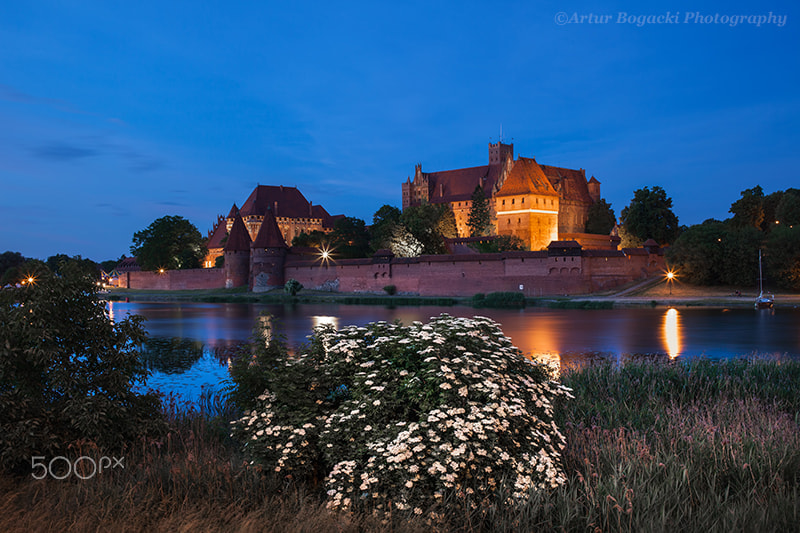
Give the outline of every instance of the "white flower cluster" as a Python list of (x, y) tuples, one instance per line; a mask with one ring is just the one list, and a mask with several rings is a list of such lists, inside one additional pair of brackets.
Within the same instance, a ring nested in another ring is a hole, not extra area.
[(560, 453), (565, 441), (552, 419), (554, 399), (571, 396), (566, 388), (551, 380), (551, 372), (545, 365), (525, 358), (491, 319), (480, 317), (469, 319), (443, 315), (426, 324), (415, 322), (408, 326), (379, 322), (363, 327), (320, 330), (322, 353), (296, 359), (293, 365), (321, 360), (319, 384), (327, 383), (332, 390), (313, 415), (287, 425), (273, 405), (280, 401), (271, 391), (260, 398), (259, 408), (233, 424), (255, 455), (278, 471), (306, 468), (311, 460), (324, 469), (329, 508), (350, 509), (365, 503), (382, 513), (397, 509), (419, 514), (439, 503), (447, 492), (467, 500), (473, 508), (496, 497), (501, 489), (515, 501), (524, 501), (532, 490), (543, 490), (566, 482), (560, 466)]

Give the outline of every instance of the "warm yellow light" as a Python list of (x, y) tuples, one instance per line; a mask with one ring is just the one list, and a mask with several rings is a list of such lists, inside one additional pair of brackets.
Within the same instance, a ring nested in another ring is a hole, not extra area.
[(165, 269), (161, 268), (159, 270), (160, 275), (161, 273), (162, 275), (165, 271)]
[(670, 358), (674, 358), (680, 355), (681, 347), (680, 325), (679, 314), (677, 310), (673, 308), (669, 308), (664, 317), (663, 330), (663, 338), (665, 342), (668, 354)]
[(324, 245), (319, 247), (320, 253), (319, 257), (321, 262), (327, 265), (328, 261), (333, 261), (333, 250), (326, 245)]
[(668, 280), (672, 281), (674, 277), (674, 273), (670, 271), (669, 273), (668, 271), (666, 277), (667, 275)]

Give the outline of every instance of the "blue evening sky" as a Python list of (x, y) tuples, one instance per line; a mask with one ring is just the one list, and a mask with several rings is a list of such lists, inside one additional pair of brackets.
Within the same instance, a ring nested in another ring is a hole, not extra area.
[[(671, 1), (667, 2), (496, 1), (492, 2), (346, 2), (38, 1), (0, 4), (0, 248), (40, 259), (60, 252), (104, 261), (128, 253), (132, 235), (163, 215), (183, 215), (204, 233), (235, 202), (240, 206), (257, 184), (297, 186), (308, 199), (330, 211), (367, 220), (383, 204), (401, 205), (401, 184), (419, 162), (427, 172), (487, 164), (487, 145), (501, 134), (515, 145), (515, 152), (545, 164), (585, 169), (602, 182), (602, 193), (618, 214), (638, 187), (664, 186), (683, 225), (724, 217), (742, 190), (759, 184), (768, 192), (800, 185), (800, 7), (794, 2)], [(632, 16), (679, 15), (667, 24), (619, 23), (620, 11)], [(742, 21), (733, 28), (727, 16), (769, 16), (781, 19)], [(606, 24), (595, 23), (598, 15), (608, 15)]]

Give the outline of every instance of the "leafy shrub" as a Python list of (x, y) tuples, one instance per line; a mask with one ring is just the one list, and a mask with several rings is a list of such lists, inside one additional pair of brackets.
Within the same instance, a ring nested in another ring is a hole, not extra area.
[(299, 291), (303, 289), (303, 285), (295, 279), (289, 279), (285, 284), (284, 288), (285, 292), (292, 296), (296, 296)]
[(394, 285), (388, 285), (383, 287), (383, 289), (389, 296), (396, 294), (397, 290), (396, 286)]
[(37, 280), (20, 288), (0, 290), (0, 433), (0, 466), (10, 470), (30, 469), (31, 457), (65, 455), (71, 444), (89, 441), (104, 449), (119, 449), (138, 435), (157, 432), (164, 428), (159, 409), (160, 403), (156, 395), (135, 393), (133, 387), (147, 376), (136, 349), (146, 337), (140, 318), (136, 316), (113, 322), (108, 319), (104, 303), (96, 297), (96, 285), (73, 265), (66, 265), (60, 278), (47, 271), (41, 271)]
[(494, 292), (484, 295), (480, 293), (473, 296), (473, 306), (478, 307), (487, 307), (498, 308), (507, 307), (516, 308), (525, 306), (525, 296), (520, 292), (510, 292)]
[(338, 331), (330, 327), (317, 329), (308, 350), (298, 356), (289, 357), (284, 350), (272, 350), (262, 342), (255, 345), (251, 364), (262, 370), (260, 378), (244, 382), (234, 373), (234, 381), (254, 393), (254, 380), (265, 386), (260, 395), (247, 404), (253, 408), (232, 424), (232, 433), (258, 463), (294, 479), (323, 480), (330, 509), (372, 508), (380, 513), (393, 509), (420, 514), (454, 496), (474, 508), (505, 493), (508, 505), (525, 501), (532, 490), (544, 490), (566, 482), (559, 462), (564, 440), (553, 422), (553, 401), (570, 396), (568, 390), (551, 380), (551, 370), (543, 364), (526, 359), (501, 332), (499, 325), (487, 318), (455, 318), (443, 314), (426, 325), (416, 321), (409, 326), (380, 322), (361, 327), (351, 326)]

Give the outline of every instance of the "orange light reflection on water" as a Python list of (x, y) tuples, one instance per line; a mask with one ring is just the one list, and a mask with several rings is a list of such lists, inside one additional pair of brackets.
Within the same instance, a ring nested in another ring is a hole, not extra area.
[[(544, 362), (551, 366), (555, 371), (555, 377), (560, 377), (561, 361), (559, 341), (555, 325), (552, 321), (542, 317), (528, 322), (528, 329), (524, 331), (514, 332), (509, 335), (516, 346), (520, 347), (525, 355), (535, 360)], [(534, 346), (537, 348), (526, 353), (524, 346)], [(527, 337), (519, 342), (515, 339), (518, 335)]]
[(663, 329), (662, 335), (666, 350), (670, 358), (673, 359), (680, 355), (681, 351), (682, 341), (680, 326), (680, 319), (678, 309), (671, 308), (666, 311), (664, 316)]

